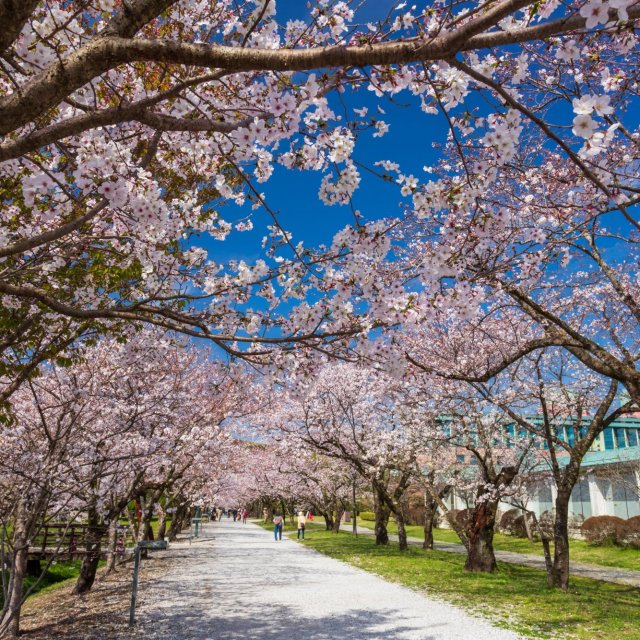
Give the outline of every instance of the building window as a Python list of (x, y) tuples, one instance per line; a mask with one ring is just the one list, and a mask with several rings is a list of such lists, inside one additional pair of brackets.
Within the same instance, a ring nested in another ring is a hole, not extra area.
[(606, 450), (611, 450), (615, 448), (614, 444), (613, 435), (613, 429), (609, 427), (604, 430), (604, 444)]
[(617, 427), (615, 430), (615, 436), (617, 448), (620, 449), (626, 448), (627, 446), (625, 435), (625, 429)]
[(627, 430), (628, 442), (630, 447), (634, 447), (638, 446), (638, 430), (632, 428)]
[(571, 497), (571, 510), (575, 515), (586, 519), (592, 515), (592, 511), (590, 497), (589, 484), (587, 478), (582, 478), (575, 484)]

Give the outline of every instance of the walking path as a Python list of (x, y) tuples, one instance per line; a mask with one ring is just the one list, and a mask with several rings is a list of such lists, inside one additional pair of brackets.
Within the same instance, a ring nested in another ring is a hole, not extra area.
[[(570, 569), (571, 575), (636, 587), (640, 588), (640, 571), (582, 563), (570, 562)], [(531, 567), (546, 571), (544, 556), (540, 555), (495, 550), (496, 560), (511, 564), (517, 564)], [(465, 554), (466, 550), (462, 544), (439, 542), (434, 542), (434, 548), (441, 551)], [(358, 525), (358, 534), (374, 535), (374, 530)], [(408, 544), (422, 545), (424, 540), (414, 537), (407, 537)], [(352, 525), (343, 523), (340, 530), (352, 532)], [(390, 540), (398, 541), (397, 535), (389, 535)]]
[(180, 572), (173, 572), (156, 583), (142, 599), (138, 617), (138, 637), (174, 638), (178, 640), (283, 640), (333, 640), (337, 638), (360, 640), (515, 640), (519, 637), (512, 632), (500, 629), (453, 606), (422, 595), (325, 556), (288, 539), (275, 542), (272, 533), (250, 523), (246, 525), (225, 520), (205, 525), (204, 535), (215, 537), (196, 541), (189, 547), (180, 544), (173, 552), (180, 555)]

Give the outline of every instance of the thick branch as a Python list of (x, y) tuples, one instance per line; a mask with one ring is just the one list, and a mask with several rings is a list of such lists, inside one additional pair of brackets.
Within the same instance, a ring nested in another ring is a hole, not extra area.
[(519, 349), (505, 357), (498, 363), (492, 366), (487, 367), (482, 373), (476, 374), (471, 374), (444, 372), (417, 360), (410, 353), (405, 353), (405, 356), (409, 362), (418, 368), (428, 373), (432, 373), (442, 378), (450, 380), (457, 380), (466, 382), (481, 383), (488, 381), (507, 368), (512, 364), (518, 361), (528, 354), (538, 350), (552, 346), (561, 346), (565, 343), (554, 336), (549, 336), (543, 338), (530, 340)]
[(184, 131), (229, 133), (252, 122), (252, 117), (236, 122), (225, 122), (202, 118), (191, 119), (175, 117), (144, 110), (136, 104), (127, 107), (117, 107), (76, 116), (52, 125), (12, 142), (0, 145), (0, 162), (15, 158), (68, 137), (76, 135), (97, 128), (129, 122), (139, 122), (160, 131)]
[(0, 0), (0, 53), (4, 52), (16, 39), (35, 8), (38, 4), (40, 0)]
[[(347, 66), (363, 66), (397, 64), (450, 58), (458, 51), (476, 49), (562, 33), (570, 28), (577, 29), (584, 27), (585, 21), (581, 18), (553, 21), (546, 26), (548, 33), (540, 30), (528, 30), (475, 34), (477, 30), (490, 28), (504, 17), (530, 4), (530, 0), (505, 0), (481, 16), (450, 32), (444, 32), (429, 41), (414, 39), (396, 41), (365, 46), (338, 46), (288, 50), (273, 50), (126, 38), (115, 36), (101, 36), (36, 76), (17, 93), (0, 101), (0, 134), (7, 133), (27, 123), (47, 109), (53, 107), (69, 94), (105, 72), (122, 64), (141, 61), (223, 68), (228, 71), (290, 71)], [(633, 8), (629, 13), (631, 19), (640, 16), (640, 8)]]
[(168, 8), (177, 3), (178, 0), (127, 0), (122, 3), (122, 10), (111, 19), (103, 32), (106, 35), (114, 35), (122, 37), (132, 37), (144, 26), (151, 21)]

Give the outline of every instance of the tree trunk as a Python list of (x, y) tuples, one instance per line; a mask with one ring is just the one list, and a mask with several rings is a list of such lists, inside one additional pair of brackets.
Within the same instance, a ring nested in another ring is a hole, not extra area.
[(465, 570), (475, 572), (494, 572), (496, 568), (496, 561), (493, 546), (493, 541), (497, 503), (493, 501), (485, 501), (476, 506), (473, 510), (469, 527), (467, 549), (468, 554), (465, 564)]
[(142, 512), (142, 516), (139, 529), (139, 537), (138, 541), (149, 540), (153, 539), (153, 532), (151, 526), (151, 519), (153, 514), (154, 500), (155, 496), (151, 496), (148, 500), (145, 499), (141, 501), (143, 505)]
[(540, 525), (535, 513), (532, 511), (526, 510), (524, 517), (525, 523), (529, 523), (527, 527), (527, 534), (530, 540), (534, 541), (534, 530), (537, 530), (543, 547), (543, 551), (545, 559), (545, 565), (548, 578), (548, 583), (551, 584), (551, 579), (550, 577), (553, 571), (553, 561), (551, 557), (550, 546), (549, 540), (546, 533)]
[(437, 506), (436, 502), (427, 490), (424, 497), (425, 514), (424, 523), (424, 536), (423, 549), (428, 550), (433, 550), (434, 546), (433, 529), (435, 519), (437, 511)]
[(395, 514), (397, 525), (398, 533), (399, 547), (400, 551), (404, 551), (408, 549), (407, 535), (406, 531), (404, 514), (400, 506), (396, 515)]
[(569, 505), (571, 490), (558, 490), (555, 504), (554, 539), (554, 555), (552, 571), (548, 579), (549, 585), (563, 590), (567, 590), (569, 585), (569, 551), (568, 518)]
[(117, 556), (116, 550), (117, 544), (117, 538), (118, 516), (110, 522), (108, 530), (108, 545), (107, 562), (105, 570), (105, 576), (115, 571)]
[[(146, 496), (141, 496), (142, 514), (142, 519), (140, 523), (140, 529), (141, 537), (137, 540), (140, 542), (146, 540), (154, 540), (154, 535), (151, 522), (155, 505), (161, 494), (159, 491), (155, 491), (147, 500)], [(148, 550), (144, 547), (141, 551), (141, 558), (148, 558)]]
[(338, 507), (336, 507), (335, 512), (335, 517), (333, 521), (331, 529), (333, 533), (338, 533), (340, 529), (342, 518), (344, 511)]
[(10, 578), (7, 590), (7, 599), (0, 615), (0, 638), (15, 638), (19, 637), (20, 617), (25, 577), (27, 573), (28, 557), (28, 544), (30, 528), (27, 506), (24, 501), (20, 501), (16, 513), (13, 536), (13, 549)]
[(0, 638), (17, 638), (19, 635), (20, 617), (24, 585), (24, 580), (27, 572), (28, 552), (26, 545), (22, 545), (14, 552), (12, 560), (11, 577), (9, 583), (8, 596), (0, 622)]
[(177, 507), (172, 517), (171, 526), (169, 527), (168, 536), (169, 541), (175, 541), (178, 534), (182, 529), (182, 523), (184, 518), (184, 514), (186, 510), (186, 505), (180, 503)]
[[(166, 521), (167, 523), (166, 513), (163, 508), (159, 519), (158, 540), (164, 540), (166, 533)], [(214, 520), (213, 516), (211, 519)]]
[(86, 532), (85, 547), (85, 552), (80, 569), (80, 572), (73, 590), (73, 594), (77, 595), (88, 592), (94, 584), (101, 553), (101, 539), (105, 532), (105, 526), (102, 522), (94, 505), (88, 509), (88, 527)]
[(352, 489), (352, 507), (353, 511), (352, 516), (352, 531), (353, 535), (357, 536), (357, 510), (356, 487), (356, 483), (354, 478)]
[(376, 545), (387, 545), (389, 542), (388, 529), (387, 531), (388, 522), (390, 515), (390, 511), (386, 503), (381, 498), (377, 489), (374, 488), (374, 501), (375, 523), (375, 531)]
[[(137, 541), (139, 536), (139, 524), (137, 516), (137, 506), (133, 510), (127, 507), (127, 512), (128, 524), (131, 535), (134, 541)], [(137, 505), (137, 500), (135, 504)]]
[(327, 531), (332, 531), (334, 526), (334, 522), (333, 517), (331, 512), (322, 512), (322, 514), (325, 520), (325, 526)]

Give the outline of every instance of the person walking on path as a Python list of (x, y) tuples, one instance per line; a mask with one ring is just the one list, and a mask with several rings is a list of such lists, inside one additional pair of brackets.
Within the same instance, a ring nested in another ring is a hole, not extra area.
[(248, 513), (246, 509), (243, 509), (242, 514), (242, 520), (243, 524), (246, 524), (247, 520)]
[(277, 541), (282, 539), (283, 523), (283, 519), (280, 514), (276, 514), (273, 519), (274, 529), (274, 539)]
[(297, 524), (297, 539), (302, 538), (304, 541), (305, 535), (306, 518), (303, 511), (299, 511), (298, 515)]

